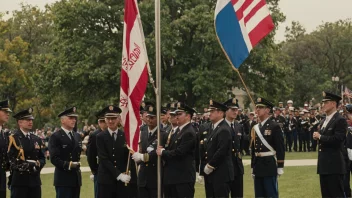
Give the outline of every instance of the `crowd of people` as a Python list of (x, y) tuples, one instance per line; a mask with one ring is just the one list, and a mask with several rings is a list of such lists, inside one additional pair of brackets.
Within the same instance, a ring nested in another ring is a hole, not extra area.
[[(54, 182), (57, 198), (79, 197), (82, 180), (80, 168), (81, 155), (84, 151), (92, 174), (91, 179), (94, 183), (95, 197), (103, 198), (116, 197), (157, 197), (157, 160), (159, 155), (162, 160), (161, 176), (163, 197), (194, 197), (196, 178), (204, 181), (206, 197), (243, 197), (243, 179), (244, 169), (241, 157), (245, 155), (251, 156), (251, 165), (256, 197), (278, 197), (278, 176), (284, 174), (285, 152), (318, 152), (318, 172), (320, 176), (321, 192), (323, 197), (352, 196), (349, 184), (350, 160), (352, 160), (352, 130), (347, 128), (352, 125), (352, 105), (341, 105), (339, 96), (324, 92), (324, 98), (321, 105), (304, 104), (300, 107), (294, 107), (292, 100), (288, 100), (285, 107), (282, 101), (276, 106), (265, 98), (257, 98), (255, 111), (251, 112), (246, 109), (241, 109), (236, 98), (232, 98), (224, 102), (210, 101), (203, 113), (198, 113), (184, 102), (174, 102), (162, 107), (160, 114), (161, 125), (157, 127), (156, 108), (154, 102), (142, 102), (140, 110), (142, 123), (139, 136), (139, 151), (134, 151), (127, 145), (126, 136), (121, 125), (120, 108), (111, 104), (97, 113), (97, 125), (86, 126), (81, 130), (75, 130), (78, 115), (76, 107), (69, 108), (58, 115), (62, 126), (52, 129), (32, 130), (34, 116), (31, 108), (17, 112), (12, 116), (17, 120), (18, 128), (12, 131), (1, 127), (8, 121), (11, 110), (7, 101), (0, 102), (0, 116), (1, 180), (0, 197), (6, 196), (6, 170), (11, 172), (8, 182), (12, 198), (41, 197), (41, 189), (40, 172), (49, 159), (55, 167)], [(160, 143), (158, 143), (156, 130), (160, 128)], [(329, 162), (333, 159), (333, 164)]]

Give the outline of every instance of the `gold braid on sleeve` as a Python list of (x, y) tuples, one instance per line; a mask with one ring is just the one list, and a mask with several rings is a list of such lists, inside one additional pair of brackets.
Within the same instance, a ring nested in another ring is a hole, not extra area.
[(251, 132), (251, 137), (250, 146), (250, 148), (252, 144), (255, 144), (255, 137), (256, 133), (255, 135), (255, 130), (253, 126)]
[(12, 145), (19, 151), (17, 158), (17, 159), (19, 158), (24, 161), (25, 159), (24, 155), (24, 151), (22, 147), (17, 146), (16, 142), (12, 134), (10, 137), (9, 135), (9, 141), (8, 152), (9, 152)]

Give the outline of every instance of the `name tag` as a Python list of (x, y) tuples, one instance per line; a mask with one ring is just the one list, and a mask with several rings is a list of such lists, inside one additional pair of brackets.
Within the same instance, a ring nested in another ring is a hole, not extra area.
[(66, 145), (62, 145), (62, 148), (66, 148), (68, 146)]
[(264, 135), (271, 135), (271, 130), (265, 130)]

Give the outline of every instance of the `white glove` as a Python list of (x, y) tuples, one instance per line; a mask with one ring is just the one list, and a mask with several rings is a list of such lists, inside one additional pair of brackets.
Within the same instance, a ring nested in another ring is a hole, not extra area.
[(94, 175), (92, 173), (90, 176), (90, 180), (93, 181), (94, 181)]
[(143, 161), (144, 161), (144, 155), (138, 152), (136, 152), (132, 155), (132, 159), (137, 163)]
[(121, 173), (117, 178), (118, 181), (122, 181), (124, 183), (129, 183), (129, 182), (131, 178), (130, 176), (123, 173)]
[(348, 148), (347, 149), (349, 161), (350, 159), (352, 162), (352, 149)]
[(278, 176), (281, 176), (284, 172), (283, 168), (277, 168), (277, 172)]
[(251, 175), (253, 179), (255, 178), (255, 174), (253, 174), (253, 168), (251, 168)]
[(206, 165), (204, 168), (204, 173), (208, 175), (213, 172), (213, 169), (210, 168)]
[(147, 149), (148, 154), (149, 153), (153, 151), (154, 149), (154, 147), (153, 146), (149, 146)]

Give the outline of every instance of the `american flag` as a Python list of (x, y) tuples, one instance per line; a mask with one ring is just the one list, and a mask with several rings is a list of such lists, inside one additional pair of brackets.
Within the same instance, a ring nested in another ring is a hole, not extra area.
[(234, 67), (238, 69), (243, 62), (249, 55), (250, 52), (259, 42), (263, 38), (275, 28), (268, 8), (265, 0), (218, 0), (215, 11), (215, 29), (220, 43), (225, 53)]
[(352, 91), (345, 86), (344, 95), (345, 96), (349, 98), (352, 98)]
[(139, 19), (140, 18), (136, 0), (125, 0), (124, 27), (122, 58), (120, 97), (120, 107), (122, 111), (121, 116), (127, 144), (135, 151), (138, 151), (139, 131), (139, 126), (141, 125), (140, 114), (140, 104), (144, 95), (148, 81), (148, 69), (147, 71), (148, 58), (144, 41), (143, 29)]

